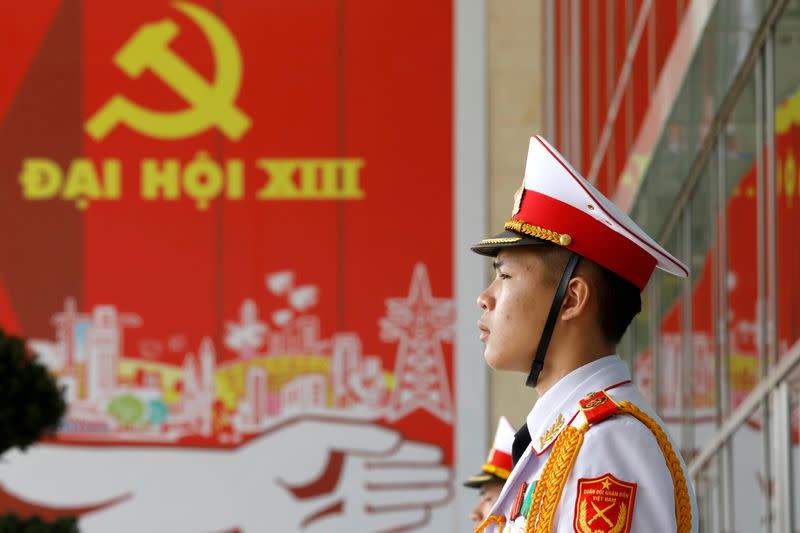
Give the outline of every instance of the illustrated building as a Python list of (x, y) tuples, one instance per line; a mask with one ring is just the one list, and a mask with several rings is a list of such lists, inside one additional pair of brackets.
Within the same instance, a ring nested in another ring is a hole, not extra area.
[(332, 341), (331, 372), (331, 378), (335, 407), (347, 407), (350, 402), (350, 391), (349, 376), (357, 372), (362, 350), (361, 340), (355, 333), (339, 333), (334, 336)]
[(118, 363), (122, 353), (123, 339), (123, 327), (127, 325), (140, 325), (140, 319), (134, 315), (120, 315), (115, 306), (103, 305), (94, 308), (91, 322), (86, 333), (85, 343), (86, 359), (86, 377), (87, 395), (89, 400), (97, 400), (110, 396), (113, 392), (117, 383)]
[(356, 397), (359, 404), (363, 405), (376, 410), (381, 409), (385, 401), (386, 386), (381, 359), (376, 356), (367, 356), (362, 359), (356, 372), (350, 374), (348, 381), (349, 388), (352, 394)]
[(76, 300), (72, 297), (68, 297), (65, 301), (64, 309), (53, 316), (52, 321), (56, 331), (56, 341), (58, 348), (60, 363), (59, 367), (72, 367), (77, 361), (77, 356), (76, 352), (77, 346), (76, 332), (78, 324), (81, 320), (86, 320), (88, 315), (78, 313)]
[(124, 313), (120, 314), (114, 305), (97, 305), (91, 314), (78, 312), (76, 300), (70, 297), (65, 300), (64, 309), (53, 316), (52, 322), (55, 328), (56, 341), (55, 358), (57, 367), (52, 370), (61, 370), (63, 375), (72, 375), (72, 381), (68, 380), (72, 389), (70, 393), (77, 399), (84, 396), (87, 401), (96, 403), (109, 397), (113, 392), (118, 382), (118, 363), (123, 354), (124, 341), (123, 332), (125, 327), (137, 327), (141, 325), (141, 320), (136, 314)]
[(281, 391), (282, 414), (286, 415), (325, 407), (326, 388), (325, 383), (326, 379), (324, 375), (318, 374), (307, 374), (296, 378), (284, 386)]
[(257, 427), (270, 415), (269, 408), (269, 403), (267, 373), (265, 369), (257, 367), (251, 367), (247, 369), (246, 380), (246, 394), (239, 405), (239, 414), (243, 422), (246, 426)]
[(295, 322), (295, 336), (298, 353), (311, 354), (315, 354), (318, 350), (320, 329), (319, 318), (315, 316), (310, 316), (306, 315), (298, 318)]
[(190, 427), (204, 436), (210, 436), (212, 432), (213, 404), (215, 397), (214, 377), (216, 356), (211, 338), (206, 337), (201, 342), (197, 357), (191, 353), (187, 354), (183, 367), (183, 406), (180, 419), (189, 423)]

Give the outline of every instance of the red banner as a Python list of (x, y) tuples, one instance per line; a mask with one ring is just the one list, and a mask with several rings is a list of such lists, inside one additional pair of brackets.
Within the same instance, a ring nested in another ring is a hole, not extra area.
[[(449, 500), (454, 435), (453, 344), (452, 12), (450, 2), (166, 2), (149, 0), (124, 4), (89, 0), (18, 6), (0, 24), (1, 33), (17, 52), (7, 62), (0, 87), (0, 170), (0, 224), (7, 232), (0, 260), (0, 326), (25, 336), (62, 383), (71, 408), (55, 442), (9, 458), (11, 467), (1, 476), (9, 509), (84, 512), (84, 531), (266, 530), (304, 528), (332, 531), (371, 523), (411, 528), (429, 523), (432, 510)], [(71, 483), (71, 490), (53, 490), (53, 479)], [(414, 465), (389, 476), (399, 464)]]

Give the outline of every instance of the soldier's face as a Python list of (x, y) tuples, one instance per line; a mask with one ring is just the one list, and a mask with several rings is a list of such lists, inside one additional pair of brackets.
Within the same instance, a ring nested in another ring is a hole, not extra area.
[(486, 344), (484, 355), (486, 361), (492, 369), (528, 372), (552, 301), (552, 283), (544, 270), (547, 266), (532, 247), (506, 249), (500, 252), (495, 261), (495, 279), (478, 297), (478, 304), (483, 311), (479, 324), (480, 338)]
[(484, 521), (492, 507), (498, 498), (503, 486), (503, 482), (493, 480), (487, 482), (480, 488), (479, 501), (470, 513), (469, 517), (474, 523), (476, 528)]

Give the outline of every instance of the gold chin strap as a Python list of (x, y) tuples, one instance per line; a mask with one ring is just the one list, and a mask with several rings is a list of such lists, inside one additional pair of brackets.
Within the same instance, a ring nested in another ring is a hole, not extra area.
[[(589, 427), (588, 423), (579, 428), (569, 426), (563, 430), (555, 442), (553, 449), (535, 489), (526, 524), (525, 533), (552, 533), (554, 515), (562, 494), (565, 484), (582, 444), (584, 436)], [(629, 414), (643, 423), (654, 435), (659, 445), (672, 478), (674, 489), (675, 513), (678, 533), (690, 533), (692, 525), (692, 510), (686, 480), (679, 460), (666, 434), (657, 422), (633, 404), (624, 401), (618, 403), (621, 412)], [(486, 522), (475, 533), (481, 532), (487, 526)]]

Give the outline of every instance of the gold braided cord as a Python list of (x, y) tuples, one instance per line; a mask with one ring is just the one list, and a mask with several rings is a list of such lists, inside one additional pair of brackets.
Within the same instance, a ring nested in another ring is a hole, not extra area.
[(565, 484), (579, 452), (585, 433), (590, 425), (586, 424), (579, 429), (571, 426), (564, 429), (558, 437), (540, 479), (537, 483), (532, 502), (526, 522), (526, 533), (552, 533), (554, 516)]
[(571, 236), (567, 234), (563, 234), (524, 222), (519, 220), (511, 219), (506, 222), (504, 227), (507, 230), (525, 234), (558, 244), (564, 246), (568, 246), (571, 242)]
[(522, 237), (505, 237), (501, 238), (489, 238), (481, 240), (478, 244), (478, 246), (497, 244), (505, 244), (514, 243), (522, 240)]
[[(536, 484), (529, 509), (526, 521), (525, 533), (533, 533), (536, 521), (542, 506), (544, 498), (546, 484), (546, 480), (553, 476), (551, 475), (552, 467), (549, 458), (544, 467), (543, 472)], [(557, 438), (550, 456), (551, 457), (555, 454), (560, 447), (559, 438)]]
[(496, 523), (499, 529), (501, 529), (506, 520), (504, 515), (490, 515), (483, 521), (479, 527), (474, 530), (474, 533), (482, 533), (490, 524)]
[[(557, 438), (535, 489), (525, 528), (525, 533), (552, 533), (554, 516), (564, 488), (583, 441), (584, 435), (589, 427), (588, 423), (578, 429), (571, 426), (563, 430)], [(630, 402), (618, 402), (621, 412), (632, 416), (644, 424), (654, 435), (658, 443), (673, 481), (677, 533), (691, 533), (692, 521), (692, 510), (686, 481), (680, 461), (664, 431), (658, 423)]]
[(691, 504), (687, 484), (680, 461), (671, 444), (666, 434), (658, 423), (636, 406), (627, 401), (617, 402), (622, 411), (634, 417), (644, 424), (654, 435), (659, 445), (672, 478), (674, 489), (675, 510), (677, 530), (678, 533), (690, 533), (692, 526), (692, 515)]
[(584, 433), (588, 428), (588, 424), (578, 430), (570, 431), (564, 438), (565, 442), (564, 451), (556, 460), (553, 477), (549, 479), (541, 512), (544, 519), (537, 523), (535, 532), (540, 533), (548, 533), (552, 531), (554, 515), (566, 482), (571, 471), (584, 438)]

